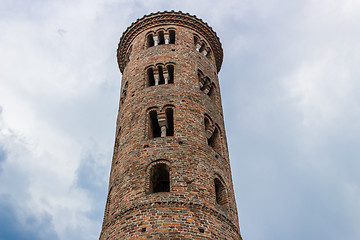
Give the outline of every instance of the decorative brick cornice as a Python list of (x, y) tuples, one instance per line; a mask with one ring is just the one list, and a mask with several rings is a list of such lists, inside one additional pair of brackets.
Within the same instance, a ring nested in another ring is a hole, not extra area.
[(165, 25), (170, 24), (186, 27), (195, 31), (204, 37), (209, 43), (215, 57), (217, 70), (219, 72), (222, 64), (223, 56), (223, 52), (221, 44), (219, 39), (215, 32), (208, 24), (204, 22), (200, 19), (193, 15), (186, 13), (171, 11), (166, 11), (162, 12), (153, 13), (144, 16), (133, 23), (126, 30), (121, 37), (120, 42), (118, 46), (117, 55), (119, 67), (122, 73), (126, 65), (126, 54), (133, 40), (137, 35), (146, 30), (153, 27)]

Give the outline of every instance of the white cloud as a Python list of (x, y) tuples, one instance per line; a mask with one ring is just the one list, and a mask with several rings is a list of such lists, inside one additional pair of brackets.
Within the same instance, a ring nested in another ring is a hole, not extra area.
[[(0, 61), (0, 142), (8, 153), (6, 161), (1, 163), (0, 191), (16, 200), (19, 210), (40, 216), (49, 213), (60, 239), (97, 239), (103, 218), (96, 219), (89, 217), (89, 212), (104, 206), (105, 202), (98, 203), (90, 193), (92, 187), (98, 191), (103, 184), (105, 195), (112, 150), (121, 75), (116, 64), (116, 48), (122, 32), (135, 20), (152, 11), (175, 8), (194, 14), (208, 22), (218, 34), (224, 47), (225, 59), (220, 78), (232, 161), (234, 181), (238, 196), (238, 204), (244, 239), (286, 239), (294, 233), (311, 238), (324, 236), (322, 232), (313, 230), (304, 235), (295, 227), (307, 218), (300, 211), (308, 208), (320, 208), (322, 202), (329, 198), (336, 199), (330, 204), (338, 204), (346, 213), (331, 213), (336, 217), (351, 222), (350, 227), (332, 230), (333, 235), (346, 228), (356, 238), (360, 233), (351, 227), (360, 221), (358, 217), (359, 180), (353, 170), (358, 168), (354, 155), (358, 154), (356, 144), (360, 130), (359, 90), (360, 34), (358, 28), (360, 4), (357, 0), (337, 1), (315, 1), (293, 2), (277, 0), (271, 1), (132, 1), (79, 1), (21, 2), (5, 1), (0, 12), (0, 51), (2, 57)], [(86, 178), (79, 179), (85, 168), (99, 178), (99, 183), (87, 189), (79, 183)], [(263, 227), (281, 211), (278, 222), (272, 229)], [(297, 197), (315, 192), (315, 201), (305, 197), (305, 203), (298, 202)], [(327, 205), (319, 210), (320, 215), (330, 209)], [(337, 184), (335, 190), (327, 188), (327, 184)], [(283, 222), (293, 233), (283, 231)], [(314, 181), (302, 181), (303, 176)], [(94, 162), (87, 166), (83, 161)], [(289, 190), (293, 195), (286, 199)], [(269, 209), (260, 206), (265, 203)]]

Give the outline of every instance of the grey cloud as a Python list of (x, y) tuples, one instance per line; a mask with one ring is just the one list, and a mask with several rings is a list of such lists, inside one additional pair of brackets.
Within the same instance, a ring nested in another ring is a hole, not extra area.
[(20, 215), (18, 211), (16, 211), (17, 207), (12, 204), (13, 200), (10, 196), (4, 195), (0, 195), (0, 223), (1, 227), (0, 234), (0, 239), (23, 240), (34, 240), (32, 239), (45, 240), (51, 239), (55, 240), (59, 239), (54, 229), (52, 222), (51, 216), (47, 214), (41, 214), (40, 216), (25, 212), (22, 211)]

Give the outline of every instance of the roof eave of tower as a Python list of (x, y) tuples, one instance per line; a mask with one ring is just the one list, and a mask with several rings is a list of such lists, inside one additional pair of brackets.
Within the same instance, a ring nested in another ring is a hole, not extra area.
[(141, 18), (132, 23), (125, 31), (120, 39), (117, 51), (117, 56), (119, 67), (122, 73), (126, 65), (125, 57), (128, 50), (133, 40), (137, 35), (146, 30), (153, 27), (169, 24), (173, 24), (186, 27), (195, 31), (203, 36), (209, 43), (213, 51), (215, 58), (217, 70), (219, 72), (221, 68), (223, 57), (223, 52), (220, 40), (216, 33), (209, 25), (198, 18), (194, 15), (187, 13), (171, 11), (160, 12), (152, 13), (145, 15)]

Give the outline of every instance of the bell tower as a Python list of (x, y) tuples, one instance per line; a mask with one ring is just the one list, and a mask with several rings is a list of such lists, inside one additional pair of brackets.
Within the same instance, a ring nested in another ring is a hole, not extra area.
[(218, 74), (222, 63), (223, 53), (220, 41), (213, 29), (200, 19), (194, 16), (180, 12), (155, 12), (145, 16), (130, 25), (122, 35), (117, 52), (119, 68), (122, 73), (122, 82), (116, 130), (116, 137), (110, 176), (108, 195), (100, 240), (150, 239), (241, 239), (232, 181), (220, 94)]

